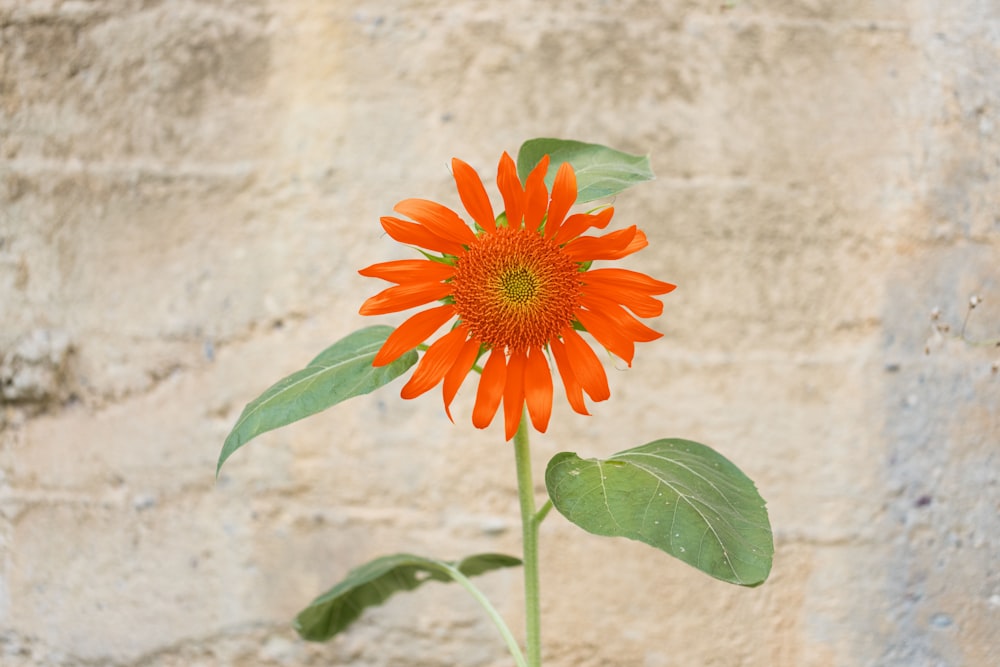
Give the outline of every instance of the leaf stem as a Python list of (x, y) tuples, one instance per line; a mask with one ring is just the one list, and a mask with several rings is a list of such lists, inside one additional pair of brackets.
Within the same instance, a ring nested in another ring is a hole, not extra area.
[(522, 525), (526, 634), (526, 647), (528, 667), (541, 667), (540, 627), (540, 605), (538, 559), (538, 530), (540, 521), (546, 511), (536, 514), (531, 465), (527, 414), (522, 413), (520, 424), (514, 438), (514, 449)]
[(536, 525), (540, 525), (545, 518), (553, 507), (551, 499), (548, 499), (536, 513), (534, 519)]
[(462, 586), (478, 601), (499, 631), (518, 667), (529, 667), (516, 640), (505, 622), (496, 609), (479, 589), (463, 574), (457, 568), (450, 565), (447, 569), (448, 574), (455, 581)]

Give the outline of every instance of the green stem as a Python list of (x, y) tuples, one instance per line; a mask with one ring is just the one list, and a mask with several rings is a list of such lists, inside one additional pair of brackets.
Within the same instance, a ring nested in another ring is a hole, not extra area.
[(534, 519), (535, 523), (539, 526), (548, 514), (553, 507), (551, 499), (548, 499), (543, 505), (537, 512)]
[(496, 609), (479, 589), (464, 575), (455, 567), (448, 567), (448, 573), (454, 580), (465, 588), (481, 605), (498, 629), (518, 667), (528, 667), (524, 657), (516, 640), (505, 622)]
[(536, 515), (534, 492), (532, 476), (528, 428), (528, 415), (522, 414), (519, 427), (514, 437), (514, 447), (522, 525), (526, 634), (526, 647), (528, 667), (541, 667), (539, 578), (538, 565), (538, 529), (541, 518)]

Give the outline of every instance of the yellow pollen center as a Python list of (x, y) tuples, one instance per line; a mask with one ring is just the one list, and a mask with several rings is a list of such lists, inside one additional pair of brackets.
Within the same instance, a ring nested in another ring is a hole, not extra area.
[(494, 233), (482, 233), (469, 247), (466, 253), (458, 258), (452, 283), (454, 303), (460, 319), (469, 327), (473, 335), (490, 347), (511, 351), (542, 346), (572, 322), (580, 293), (579, 268), (577, 263), (565, 255), (553, 241), (544, 239), (535, 232), (521, 229), (501, 228)]
[(499, 276), (501, 289), (505, 298), (512, 303), (525, 303), (530, 301), (538, 294), (539, 283), (527, 268), (521, 266), (517, 266)]

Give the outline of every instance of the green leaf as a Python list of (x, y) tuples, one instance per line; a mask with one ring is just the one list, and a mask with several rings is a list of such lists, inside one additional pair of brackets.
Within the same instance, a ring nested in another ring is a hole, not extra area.
[(547, 153), (550, 157), (550, 164), (545, 181), (550, 190), (560, 164), (568, 161), (574, 169), (577, 181), (578, 192), (577, 203), (584, 203), (612, 196), (636, 184), (654, 179), (647, 156), (632, 155), (600, 145), (576, 141), (546, 138), (528, 140), (520, 147), (517, 159), (517, 170), (521, 181), (525, 182), (529, 173)]
[(568, 519), (588, 532), (605, 536), (621, 536), (640, 541), (666, 552), (718, 579), (746, 586), (760, 585), (769, 575), (773, 556), (773, 540), (765, 504), (752, 482), (734, 465), (715, 451), (699, 443), (680, 439), (662, 439), (617, 454), (606, 460), (580, 458), (574, 453), (563, 452), (553, 457), (546, 470), (546, 485), (555, 508)]
[(345, 579), (316, 599), (297, 616), (294, 622), (295, 630), (306, 640), (325, 641), (342, 631), (358, 618), (366, 607), (379, 606), (396, 592), (412, 590), (429, 581), (448, 582), (454, 580), (452, 573), (455, 569), (467, 578), (498, 569), (520, 565), (521, 561), (515, 557), (499, 554), (480, 554), (466, 558), (456, 563), (425, 558), (408, 554), (397, 554), (379, 558), (349, 572)]
[(237, 450), (256, 436), (319, 412), (349, 398), (368, 393), (390, 382), (416, 363), (418, 353), (410, 351), (392, 363), (379, 367), (372, 367), (373, 358), (394, 328), (383, 325), (376, 325), (359, 330), (338, 341), (321, 353), (304, 368), (286, 377), (273, 385), (246, 406), (224, 443), (217, 465), (217, 474), (226, 460)]

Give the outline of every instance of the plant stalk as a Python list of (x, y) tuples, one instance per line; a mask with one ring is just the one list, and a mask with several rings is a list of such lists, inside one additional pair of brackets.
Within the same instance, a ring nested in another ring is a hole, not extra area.
[(528, 415), (523, 412), (519, 427), (514, 437), (514, 447), (522, 527), (526, 633), (526, 659), (529, 667), (541, 667), (539, 574), (538, 567), (538, 534), (539, 524), (544, 515), (536, 515), (534, 491), (532, 476), (528, 427)]

